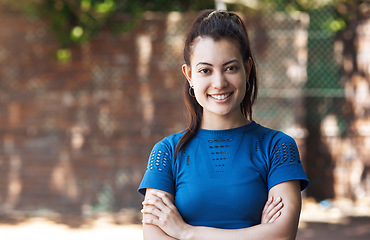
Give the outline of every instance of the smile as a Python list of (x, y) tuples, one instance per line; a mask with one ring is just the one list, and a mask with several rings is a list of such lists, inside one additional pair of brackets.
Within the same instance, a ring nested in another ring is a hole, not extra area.
[(223, 100), (227, 98), (231, 95), (231, 93), (227, 93), (225, 94), (219, 94), (209, 95), (213, 98), (219, 100)]

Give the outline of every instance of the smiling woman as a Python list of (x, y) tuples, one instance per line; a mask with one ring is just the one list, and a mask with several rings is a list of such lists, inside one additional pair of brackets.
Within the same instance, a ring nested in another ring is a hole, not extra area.
[(301, 207), (301, 199), (300, 190), (307, 188), (308, 180), (303, 170), (295, 141), (286, 134), (258, 125), (252, 118), (252, 106), (257, 96), (257, 79), (255, 66), (244, 22), (240, 17), (233, 13), (215, 10), (207, 10), (200, 13), (194, 22), (187, 36), (184, 49), (184, 63), (182, 70), (186, 78), (185, 101), (191, 117), (189, 126), (186, 131), (169, 136), (156, 144), (150, 154), (147, 169), (138, 191), (145, 195), (142, 212), (144, 239), (294, 239), (296, 235)]
[(246, 84), (252, 64), (250, 59), (244, 63), (238, 47), (234, 42), (224, 39), (216, 41), (209, 37), (199, 37), (196, 42), (193, 48), (191, 66), (184, 64), (183, 69), (184, 74), (189, 82), (190, 86), (194, 89), (194, 93), (197, 101), (203, 108), (203, 116), (201, 128), (208, 129), (227, 129), (239, 126), (241, 123), (247, 124), (247, 119), (241, 114), (240, 105), (245, 95), (246, 89)]

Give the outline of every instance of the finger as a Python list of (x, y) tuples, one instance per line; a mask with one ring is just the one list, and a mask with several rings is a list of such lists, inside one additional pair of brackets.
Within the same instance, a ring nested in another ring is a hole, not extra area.
[(146, 214), (150, 214), (156, 217), (158, 217), (158, 218), (162, 216), (162, 212), (157, 208), (153, 206), (144, 206), (144, 207), (141, 211), (141, 213)]
[(281, 214), (281, 211), (278, 211), (277, 213), (272, 216), (272, 218), (267, 222), (271, 223), (275, 221)]
[(266, 212), (269, 206), (272, 202), (273, 201), (273, 197), (270, 197), (266, 203), (263, 210), (263, 213)]
[(283, 205), (282, 200), (280, 197), (275, 198), (277, 199), (273, 199), (273, 201), (270, 201), (270, 198), (267, 202), (264, 209), (262, 213), (262, 219), (261, 223), (267, 223), (271, 222), (272, 218), (275, 216), (275, 219), (277, 219), (279, 215), (279, 213), (276, 217), (275, 214), (282, 209)]
[(142, 222), (143, 224), (154, 225), (159, 226), (160, 220), (158, 219), (153, 218), (149, 218), (147, 219), (143, 219)]
[(271, 209), (273, 209), (283, 200), (279, 197), (275, 199), (273, 200), (275, 201), (273, 201), (269, 204), (267, 208), (266, 213), (267, 214), (273, 210)]
[(176, 207), (168, 197), (164, 197), (162, 200), (164, 203), (164, 207), (159, 210), (161, 210), (163, 214), (175, 216), (179, 215), (178, 211)]
[(172, 202), (166, 194), (161, 192), (154, 191), (152, 192), (153, 194), (154, 195), (161, 199), (163, 203), (169, 207), (170, 207), (174, 206)]
[[(271, 222), (271, 221), (275, 216), (275, 219), (280, 216), (280, 213), (279, 213), (283, 206), (283, 203), (281, 202), (268, 212), (266, 216), (266, 220), (267, 222)], [(277, 217), (276, 215), (277, 213)]]
[(161, 199), (157, 197), (149, 199), (148, 199), (143, 202), (143, 206), (154, 206), (160, 210), (162, 211), (166, 209), (166, 205), (163, 203), (162, 199)]

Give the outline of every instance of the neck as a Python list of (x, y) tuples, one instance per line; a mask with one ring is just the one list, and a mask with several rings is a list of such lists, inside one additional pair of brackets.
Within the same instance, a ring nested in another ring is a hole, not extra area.
[(203, 114), (203, 118), (202, 120), (201, 127), (202, 129), (215, 130), (223, 130), (240, 127), (248, 124), (251, 122), (241, 113), (236, 116), (230, 116), (232, 117), (226, 116), (219, 116), (215, 115), (211, 116), (208, 114)]

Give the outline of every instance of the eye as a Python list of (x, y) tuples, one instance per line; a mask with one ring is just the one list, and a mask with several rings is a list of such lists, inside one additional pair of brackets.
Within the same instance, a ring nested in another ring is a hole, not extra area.
[(236, 66), (230, 66), (226, 68), (226, 71), (237, 71), (239, 68)]
[(199, 72), (199, 73), (203, 74), (207, 74), (210, 73), (210, 70), (205, 68), (204, 69), (200, 69)]

